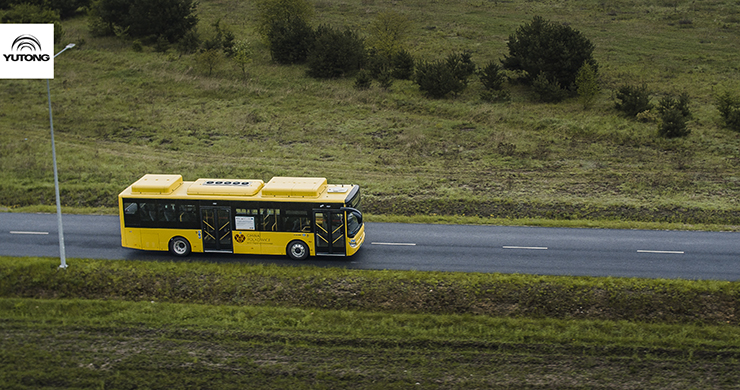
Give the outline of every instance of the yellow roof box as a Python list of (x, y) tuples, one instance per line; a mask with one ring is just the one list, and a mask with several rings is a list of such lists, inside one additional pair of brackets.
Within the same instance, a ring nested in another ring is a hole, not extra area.
[(151, 174), (147, 174), (131, 185), (131, 189), (132, 193), (149, 194), (169, 194), (176, 190), (183, 182), (181, 175)]
[(265, 185), (262, 191), (262, 196), (287, 197), (319, 197), (327, 188), (327, 178), (308, 178), (286, 177), (274, 177)]
[(238, 196), (253, 196), (257, 194), (264, 184), (262, 180), (223, 179), (222, 179), (199, 179), (187, 188), (187, 195), (215, 195)]

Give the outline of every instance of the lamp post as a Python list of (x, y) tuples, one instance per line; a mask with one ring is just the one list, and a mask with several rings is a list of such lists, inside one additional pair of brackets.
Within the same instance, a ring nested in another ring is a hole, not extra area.
[[(60, 268), (67, 269), (63, 230), (60, 197), (56, 156), (53, 123), (50, 90), (50, 83), (48, 78), (47, 80), (47, 91), (49, 111), (51, 138), (53, 163), (54, 180), (57, 214), (58, 233), (59, 241), (60, 260), (61, 260)], [(54, 58), (66, 50), (75, 46), (75, 44), (68, 44), (67, 46), (54, 56)]]

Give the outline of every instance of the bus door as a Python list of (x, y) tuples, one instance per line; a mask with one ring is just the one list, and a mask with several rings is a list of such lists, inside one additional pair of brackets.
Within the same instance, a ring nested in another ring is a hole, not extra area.
[(345, 220), (343, 211), (335, 210), (323, 210), (321, 211), (314, 211), (314, 224), (316, 255), (345, 255)]
[(233, 253), (231, 218), (231, 211), (230, 207), (201, 207), (201, 225), (204, 251), (209, 252), (222, 252)]

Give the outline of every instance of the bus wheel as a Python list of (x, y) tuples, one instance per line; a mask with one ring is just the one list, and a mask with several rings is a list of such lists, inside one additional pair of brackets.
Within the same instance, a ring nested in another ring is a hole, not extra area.
[(307, 244), (300, 240), (296, 240), (289, 243), (287, 247), (287, 254), (291, 259), (296, 260), (304, 260), (308, 257), (309, 253), (309, 249)]
[(169, 252), (176, 256), (180, 256), (180, 257), (189, 255), (191, 251), (191, 247), (189, 242), (187, 239), (178, 236), (171, 239), (169, 245)]

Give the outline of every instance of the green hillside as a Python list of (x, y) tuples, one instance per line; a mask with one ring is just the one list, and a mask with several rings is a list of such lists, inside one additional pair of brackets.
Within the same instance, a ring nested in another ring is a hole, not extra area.
[[(544, 1), (314, 1), (315, 23), (356, 29), (362, 36), (378, 13), (393, 11), (407, 16), (413, 22), (406, 45), (416, 60), (434, 61), (454, 52), (470, 51), (477, 66), (505, 57), (507, 37), (536, 14), (578, 30), (594, 43), (602, 89), (593, 107), (585, 111), (575, 98), (556, 104), (538, 103), (528, 88), (511, 82), (503, 87), (511, 93), (511, 102), (490, 103), (480, 100), (483, 87), (475, 76), (460, 96), (438, 100), (425, 98), (411, 81), (395, 81), (387, 91), (375, 83), (368, 91), (355, 90), (353, 77), (323, 81), (307, 77), (305, 66), (277, 66), (256, 33), (256, 11), (252, 2), (232, 0), (202, 0), (198, 7), (198, 30), (204, 40), (215, 34), (213, 23), (218, 20), (250, 45), (253, 53), (246, 80), (231, 60), (225, 60), (210, 74), (190, 55), (171, 50), (160, 54), (148, 46), (138, 53), (131, 40), (91, 36), (85, 16), (62, 21), (66, 33), (58, 49), (71, 41), (78, 45), (57, 58), (51, 89), (63, 205), (71, 207), (112, 207), (118, 192), (145, 173), (181, 173), (188, 181), (201, 177), (269, 178), (276, 175), (326, 176), (331, 182), (357, 182), (365, 188), (365, 211), (374, 214), (634, 221), (718, 224), (731, 229), (740, 224), (739, 194), (740, 134), (724, 128), (713, 97), (719, 92), (739, 90), (740, 76), (737, 49), (740, 45), (740, 4), (736, 1)], [(0, 80), (0, 204), (9, 207), (54, 204), (46, 88), (43, 80)], [(691, 133), (687, 138), (665, 139), (657, 135), (658, 123), (624, 118), (614, 108), (614, 93), (619, 86), (645, 84), (656, 102), (665, 94), (688, 93), (694, 118), (688, 125)]]

